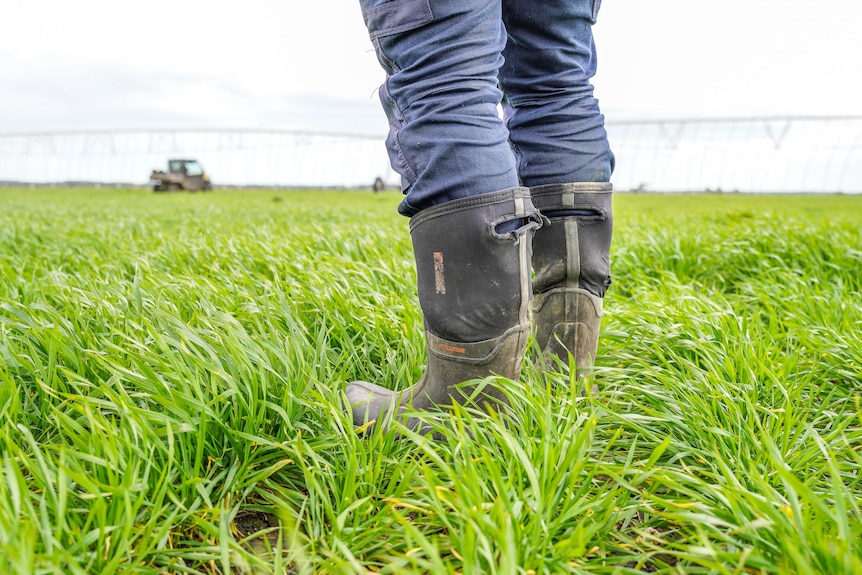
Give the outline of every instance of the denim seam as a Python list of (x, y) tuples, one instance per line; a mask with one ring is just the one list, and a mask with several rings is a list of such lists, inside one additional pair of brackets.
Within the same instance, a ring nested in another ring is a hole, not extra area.
[(389, 76), (400, 71), (401, 69), (395, 61), (390, 57), (388, 55), (380, 43), (379, 38), (372, 39), (372, 44), (384, 68)]
[(387, 78), (382, 87), (381, 94), (388, 102), (393, 114), (397, 114), (397, 118), (399, 125), (391, 126), (392, 134), (392, 141), (399, 159), (405, 168), (406, 174), (403, 175), (411, 184), (417, 177), (417, 173), (415, 168), (408, 159), (404, 151), (399, 137), (401, 129), (408, 124), (407, 119), (403, 111), (391, 93), (389, 86), (389, 82), (390, 78)]

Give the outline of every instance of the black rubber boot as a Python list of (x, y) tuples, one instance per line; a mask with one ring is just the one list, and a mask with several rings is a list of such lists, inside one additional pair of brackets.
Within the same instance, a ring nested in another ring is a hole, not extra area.
[[(456, 200), (423, 210), (411, 219), (410, 226), (417, 272), (419, 302), (424, 315), (427, 355), (427, 366), (423, 377), (410, 388), (397, 392), (363, 381), (349, 382), (346, 391), (355, 426), (386, 419), (387, 415), (401, 416), (408, 406), (415, 410), (427, 410), (456, 402), (463, 404), (470, 393), (469, 389), (453, 389), (463, 382), (495, 375), (518, 380), (530, 327), (529, 316), (532, 235), (543, 223), (531, 202), (528, 188), (514, 188), (484, 195)], [(500, 392), (487, 385), (478, 399), (479, 404), (493, 404), (506, 401)], [(419, 429), (419, 419), (406, 417), (402, 420), (411, 429)]]
[(539, 186), (531, 189), (531, 195), (534, 205), (547, 220), (547, 224), (535, 234), (532, 265), (534, 270), (532, 311), (535, 336), (547, 367), (556, 367), (556, 359), (569, 366), (569, 355), (573, 356), (579, 374), (586, 374), (595, 360), (602, 313), (604, 295), (611, 282), (609, 256), (612, 233), (612, 185), (608, 183), (570, 183)]

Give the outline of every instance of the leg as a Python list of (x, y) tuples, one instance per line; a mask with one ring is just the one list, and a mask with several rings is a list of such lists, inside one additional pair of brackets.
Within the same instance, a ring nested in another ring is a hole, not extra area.
[(603, 298), (610, 281), (609, 255), (612, 229), (611, 187), (608, 183), (615, 162), (590, 80), (596, 71), (596, 56), (591, 27), (598, 11), (599, 0), (508, 0), (504, 2), (503, 15), (509, 36), (500, 77), (505, 96), (505, 113), (512, 146), (517, 155), (520, 180), (530, 188), (534, 204), (551, 223), (537, 232), (534, 241), (533, 317), (537, 341), (546, 359), (558, 358), (566, 366), (571, 353), (578, 368), (587, 369), (595, 359)]
[(506, 128), (496, 112), (502, 97), (497, 77), (506, 36), (502, 25), (500, 0), (400, 0), (385, 2), (378, 0), (361, 0), (365, 20), (379, 60), (388, 77), (378, 92), (391, 127), (386, 143), (392, 166), (402, 177), (402, 187), (406, 196), (399, 210), (403, 215), (411, 216), (428, 207), (451, 200), (516, 187), (519, 183)]
[(590, 82), (596, 71), (596, 53), (591, 29), (600, 3), (596, 0), (504, 0), (502, 13), (508, 35), (508, 42), (504, 51), (505, 63), (499, 74), (505, 97), (505, 115), (512, 145), (517, 155), (519, 176), (525, 186), (534, 186), (554, 183), (589, 182), (609, 182), (615, 159), (610, 150), (602, 116)]

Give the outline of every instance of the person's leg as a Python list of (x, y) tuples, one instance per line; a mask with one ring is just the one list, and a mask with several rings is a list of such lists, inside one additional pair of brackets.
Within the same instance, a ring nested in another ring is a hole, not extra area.
[(518, 158), (518, 173), (523, 184), (529, 187), (554, 183), (562, 184), (574, 182), (609, 182), (614, 163), (598, 102), (593, 96), (592, 78), (596, 70), (596, 52), (592, 34), (592, 25), (598, 10), (599, 0), (504, 0), (502, 12), (509, 40), (504, 51), (505, 64), (499, 72), (500, 83), (505, 95), (504, 109), (511, 142)]
[[(406, 196), (398, 210), (409, 217), (416, 264), (419, 302), (423, 312), (428, 360), (424, 376), (410, 388), (397, 392), (360, 380), (347, 384), (346, 395), (356, 425), (404, 414), (408, 407), (420, 410), (465, 399), (454, 388), (462, 382), (495, 374), (511, 378), (519, 377), (529, 326), (531, 237), (541, 222), (526, 188), (520, 187), (506, 129), (496, 110), (501, 96), (496, 80), (505, 39), (498, 0), (397, 0), (383, 3), (363, 0), (363, 13), (380, 61), (388, 75), (379, 93), (391, 125), (387, 144), (393, 168), (401, 174)], [(489, 386), (478, 399), (484, 404), (505, 399)], [(420, 427), (417, 417), (405, 421), (410, 428)]]
[(391, 126), (386, 143), (393, 169), (401, 175), (405, 199), (398, 211), (410, 217), (421, 210), (447, 201), (520, 186), (508, 139), (508, 133), (496, 110), (502, 96), (498, 86), (498, 69), (503, 63), (501, 54), (507, 38), (501, 20), (501, 0), (360, 0), (363, 16), (379, 60), (387, 76), (378, 94)]
[(530, 187), (534, 205), (550, 222), (535, 235), (533, 255), (533, 319), (536, 338), (545, 358), (558, 358), (567, 365), (571, 353), (578, 368), (586, 369), (595, 359), (604, 293), (610, 284), (609, 256), (612, 228), (611, 187), (609, 180), (615, 164), (591, 81), (596, 69), (596, 53), (591, 30), (598, 11), (599, 0), (503, 0), (503, 17), (509, 36), (499, 80), (505, 95), (505, 116), (522, 183)]

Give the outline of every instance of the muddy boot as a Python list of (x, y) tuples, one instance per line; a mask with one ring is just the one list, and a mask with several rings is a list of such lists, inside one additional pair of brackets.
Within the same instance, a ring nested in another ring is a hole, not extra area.
[(609, 260), (612, 231), (612, 185), (608, 183), (571, 183), (539, 186), (531, 189), (531, 195), (534, 205), (547, 220), (546, 225), (535, 234), (532, 264), (534, 270), (532, 311), (536, 341), (542, 351), (542, 358), (547, 369), (557, 369), (559, 360), (564, 367), (569, 365), (569, 355), (573, 356), (579, 376), (588, 374), (596, 356), (604, 294), (611, 282)]
[[(423, 377), (410, 388), (397, 392), (363, 381), (349, 382), (346, 392), (355, 425), (360, 426), (372, 421), (385, 421), (390, 413), (396, 417), (402, 416), (408, 406), (415, 410), (428, 410), (440, 405), (465, 402), (472, 390), (454, 387), (466, 381), (496, 375), (518, 380), (529, 329), (529, 315), (532, 235), (542, 221), (532, 204), (527, 188), (515, 188), (452, 201), (423, 210), (411, 219), (410, 226), (417, 272), (419, 302), (424, 316), (427, 356), (427, 366)], [(487, 385), (476, 400), (485, 407), (493, 407), (506, 400), (498, 390)], [(411, 429), (419, 429), (419, 419), (403, 417), (402, 421)]]

